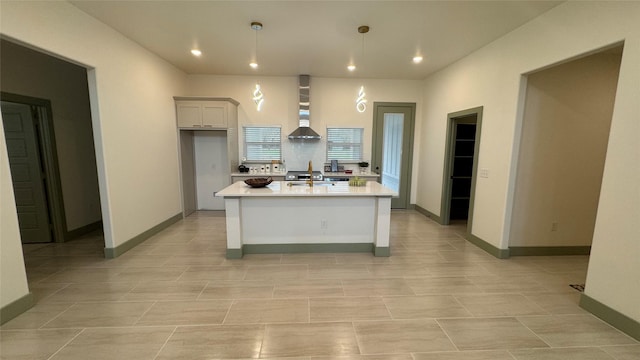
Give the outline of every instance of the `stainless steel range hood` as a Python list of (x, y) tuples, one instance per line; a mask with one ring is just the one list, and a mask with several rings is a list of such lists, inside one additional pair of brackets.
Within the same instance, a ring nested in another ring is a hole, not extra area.
[(321, 136), (310, 128), (310, 98), (309, 94), (310, 90), (310, 75), (299, 75), (299, 127), (287, 136), (290, 140), (320, 140)]

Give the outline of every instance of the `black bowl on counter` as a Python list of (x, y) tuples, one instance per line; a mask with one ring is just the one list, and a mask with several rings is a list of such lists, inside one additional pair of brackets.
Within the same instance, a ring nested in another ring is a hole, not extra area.
[(271, 176), (267, 178), (254, 178), (246, 179), (244, 182), (251, 187), (255, 188), (259, 188), (264, 187), (268, 185), (273, 181)]

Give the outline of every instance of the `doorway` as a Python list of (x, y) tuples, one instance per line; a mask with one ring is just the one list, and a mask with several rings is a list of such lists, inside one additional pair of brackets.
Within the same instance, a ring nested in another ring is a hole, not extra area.
[(51, 106), (47, 100), (2, 93), (1, 109), (5, 136), (21, 237), (23, 243), (46, 243), (55, 241), (63, 242), (66, 227), (55, 146), (55, 140), (51, 118)]
[(415, 103), (379, 103), (375, 102), (374, 108), (372, 155), (372, 169), (380, 175), (379, 181), (384, 186), (396, 191), (399, 196), (391, 200), (391, 207), (395, 209), (406, 209), (409, 204), (410, 188), (411, 182), (415, 116)]
[(612, 47), (526, 74), (523, 80), (522, 115), (517, 146), (513, 151), (518, 164), (514, 170), (513, 197), (508, 244), (511, 256), (524, 255), (585, 255), (590, 253), (595, 228), (610, 131), (624, 46), (618, 44)]
[(446, 225), (453, 221), (467, 222), (467, 229), (471, 228), (473, 209), (473, 204), (475, 189), (482, 114), (482, 107), (478, 107), (448, 114), (447, 127), (447, 141), (444, 166), (443, 191), (441, 207), (441, 222)]
[[(44, 241), (65, 242), (93, 232), (101, 231), (103, 226), (91, 112), (87, 69), (83, 67), (24, 46), (0, 38), (2, 51), (0, 55), (1, 99), (4, 103), (21, 104), (31, 111), (29, 116), (34, 117), (32, 129), (35, 133), (31, 137), (37, 141), (38, 155), (40, 162), (38, 173), (44, 174), (43, 183), (46, 202), (41, 206), (48, 210), (49, 222), (51, 229), (51, 239)], [(15, 191), (16, 201), (37, 200), (22, 198), (29, 196), (21, 191)], [(34, 216), (28, 217), (20, 214), (24, 221), (29, 217), (33, 223)], [(7, 131), (6, 137), (13, 131)], [(40, 214), (37, 219), (43, 218)]]

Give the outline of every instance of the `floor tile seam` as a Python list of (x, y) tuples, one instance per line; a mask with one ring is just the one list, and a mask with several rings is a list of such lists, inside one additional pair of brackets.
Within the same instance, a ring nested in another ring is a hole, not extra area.
[[(88, 331), (91, 330), (119, 329), (146, 329), (178, 327), (191, 326), (189, 325), (175, 325), (171, 324), (167, 325), (163, 324), (143, 324), (139, 325), (111, 325), (83, 326), (56, 327), (46, 328), (30, 329), (0, 330), (0, 332), (15, 332), (20, 331), (25, 332), (30, 331), (43, 332), (50, 331), (67, 330), (71, 330), (75, 329), (78, 330), (83, 329)], [(220, 324), (196, 324), (192, 326), (222, 325)]]
[(67, 346), (81, 334), (85, 331), (85, 328), (83, 328), (74, 336), (63, 345), (60, 348), (47, 358), (47, 360), (53, 359), (55, 356)]
[(536, 317), (549, 316), (547, 315), (534, 315), (530, 316), (513, 316), (513, 317), (517, 322), (523, 326), (531, 333), (550, 348), (553, 348), (552, 344), (549, 343), (543, 339), (541, 335), (540, 335), (534, 331), (522, 321), (521, 322), (520, 317)]
[(461, 351), (457, 345), (453, 340), (450, 335), (442, 325), (440, 322), (438, 318), (434, 318), (433, 320), (435, 324), (437, 324), (440, 329), (445, 335), (450, 342), (456, 350), (456, 351), (460, 352)]
[(46, 303), (46, 300), (50, 298), (58, 293), (63, 290), (72, 285), (74, 283), (60, 283), (62, 284), (66, 284), (65, 286), (61, 288), (56, 290), (52, 293), (42, 298), (37, 300), (34, 305), (37, 305), (42, 303)]
[(157, 301), (153, 301), (153, 302), (138, 318), (133, 322), (132, 326), (136, 326), (145, 315), (150, 312), (153, 307), (159, 302)]
[(515, 360), (519, 360), (515, 355), (515, 354), (511, 353), (513, 352), (511, 351), (516, 349), (506, 349), (507, 353), (511, 358)]
[(45, 326), (62, 316), (62, 315), (66, 313), (72, 308), (78, 304), (78, 302), (74, 302), (64, 310), (62, 311), (57, 315), (53, 317), (44, 323), (39, 327), (38, 326), (38, 330), (42, 330), (47, 329)]
[(127, 292), (123, 294), (118, 298), (113, 302), (119, 302), (128, 301), (124, 298), (128, 295), (132, 294), (133, 291), (144, 282), (142, 281), (138, 281), (130, 284), (133, 284), (130, 289), (126, 291)]
[[(204, 281), (204, 285), (202, 289), (201, 289), (199, 293), (196, 297), (195, 299), (196, 301), (201, 300), (201, 297), (211, 282), (212, 281)], [(178, 282), (177, 280), (176, 282)], [(202, 300), (204, 300), (203, 298)]]
[(164, 349), (179, 327), (175, 326), (172, 331), (170, 335), (167, 337), (162, 345), (158, 350), (153, 358), (153, 360), (157, 359), (160, 354)]
[(36, 284), (41, 283), (51, 283), (49, 282), (44, 282), (52, 277), (59, 274), (67, 269), (67, 267), (63, 267), (55, 271), (47, 276), (35, 282)]
[(599, 345), (596, 347), (601, 348), (605, 351), (606, 348), (625, 347), (637, 347), (640, 351), (640, 341), (638, 341), (634, 344), (615, 344)]
[[(471, 317), (475, 318), (477, 316), (468, 308), (458, 299), (456, 295), (461, 295), (461, 294), (452, 294), (450, 295), (454, 300), (454, 301), (464, 309), (470, 316)], [(466, 295), (467, 294), (463, 294), (462, 295)]]
[(239, 300), (233, 299), (229, 305), (220, 325), (222, 325), (226, 324), (227, 319), (233, 307), (237, 302)]
[(356, 341), (356, 344), (358, 348), (358, 353), (359, 355), (363, 355), (363, 350), (360, 337), (358, 335), (355, 324), (355, 321), (350, 321), (354, 337)]
[[(483, 317), (483, 315), (478, 315), (472, 311), (462, 303), (459, 297), (470, 296), (490, 296), (495, 295), (499, 296), (510, 295), (519, 295), (523, 297), (532, 303), (545, 314), (541, 314), (529, 315), (524, 314), (520, 315), (521, 314), (501, 315), (504, 316), (546, 316), (553, 315), (532, 300), (528, 298), (521, 293), (517, 292), (498, 292), (496, 293), (492, 293), (464, 294), (452, 294), (456, 301), (468, 311), (474, 317)], [(495, 316), (501, 316), (500, 314)]]
[[(541, 310), (547, 315), (551, 316), (555, 315), (550, 311), (549, 311), (528, 296), (527, 297), (527, 293), (522, 292), (518, 292), (518, 294), (519, 294), (527, 300), (532, 303)], [(528, 294), (531, 295), (531, 293)]]
[(609, 360), (617, 360), (617, 358), (611, 354), (608, 353), (599, 346), (563, 346), (559, 347), (539, 348), (528, 348), (508, 349), (509, 354), (515, 359), (519, 360), (514, 352), (524, 350), (546, 350), (551, 351), (561, 349), (596, 349), (601, 350), (603, 354), (609, 357)]
[[(380, 299), (384, 306), (387, 311), (387, 315), (388, 314), (391, 320), (397, 320), (393, 315), (386, 301), (385, 300), (385, 296), (380, 296)], [(398, 296), (393, 296), (396, 297)]]
[[(635, 344), (640, 344), (640, 341), (634, 338), (620, 330), (616, 328), (612, 325), (590, 312), (584, 312), (586, 313), (574, 314), (565, 314), (555, 315), (559, 317), (570, 316), (578, 317), (581, 316), (587, 316), (598, 321), (600, 324), (605, 325), (608, 329), (612, 330), (621, 335), (622, 335), (627, 338), (634, 341)], [(611, 344), (614, 345), (626, 345), (624, 344)]]
[(75, 305), (96, 304), (108, 304), (131, 303), (135, 303), (150, 302), (157, 301), (155, 298), (150, 300), (138, 299), (112, 299), (90, 300), (81, 300), (70, 302), (72, 301), (59, 301), (61, 302), (50, 301), (42, 303), (47, 305), (54, 304), (71, 304)]

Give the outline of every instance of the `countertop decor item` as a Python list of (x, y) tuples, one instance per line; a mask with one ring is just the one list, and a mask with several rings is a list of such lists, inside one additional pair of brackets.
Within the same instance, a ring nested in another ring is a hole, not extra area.
[(264, 187), (268, 185), (273, 181), (272, 177), (267, 177), (269, 178), (252, 178), (245, 180), (245, 183), (251, 187), (255, 188), (259, 188)]
[(349, 180), (349, 186), (354, 186), (358, 187), (362, 186), (366, 186), (367, 180), (365, 179), (360, 178), (356, 176), (356, 177), (353, 178)]

